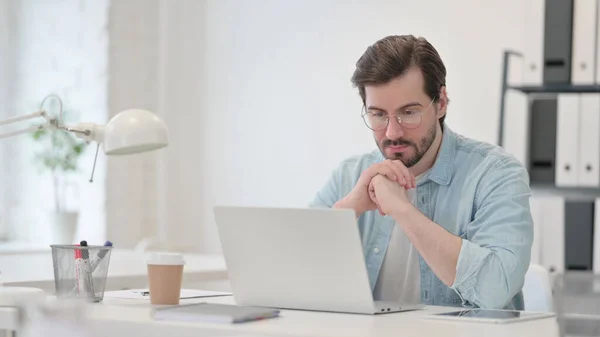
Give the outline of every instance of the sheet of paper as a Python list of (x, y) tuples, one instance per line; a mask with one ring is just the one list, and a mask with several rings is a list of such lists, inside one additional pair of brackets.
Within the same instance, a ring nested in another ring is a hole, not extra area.
[[(104, 297), (113, 298), (135, 299), (146, 300), (150, 300), (148, 289), (133, 289), (131, 290), (109, 291), (105, 292)], [(202, 290), (186, 289), (182, 289), (180, 295), (180, 299), (198, 298), (205, 297), (227, 296), (232, 294), (227, 292), (223, 292)]]

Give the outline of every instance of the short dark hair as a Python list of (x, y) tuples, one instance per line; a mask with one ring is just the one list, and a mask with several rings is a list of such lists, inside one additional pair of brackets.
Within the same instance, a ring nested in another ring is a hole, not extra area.
[[(358, 60), (351, 81), (358, 89), (364, 105), (366, 100), (365, 93), (365, 86), (384, 84), (402, 75), (414, 65), (420, 69), (424, 78), (425, 93), (436, 102), (440, 99), (441, 88), (445, 86), (446, 69), (436, 49), (424, 38), (411, 35), (393, 35), (381, 39), (370, 46)], [(442, 128), (445, 119), (445, 115), (438, 119)]]

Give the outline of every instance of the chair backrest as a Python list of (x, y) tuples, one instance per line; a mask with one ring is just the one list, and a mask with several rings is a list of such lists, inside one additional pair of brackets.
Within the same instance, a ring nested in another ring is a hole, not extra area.
[(525, 311), (552, 312), (554, 309), (552, 292), (550, 278), (548, 271), (542, 266), (534, 264), (531, 264), (526, 274), (523, 289)]

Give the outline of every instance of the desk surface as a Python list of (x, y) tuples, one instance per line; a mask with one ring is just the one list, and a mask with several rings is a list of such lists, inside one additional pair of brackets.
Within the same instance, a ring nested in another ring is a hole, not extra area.
[[(417, 311), (379, 315), (363, 315), (293, 310), (282, 310), (280, 318), (237, 324), (198, 323), (169, 321), (155, 321), (151, 318), (154, 307), (146, 300), (124, 299), (105, 299), (102, 303), (87, 304), (85, 308), (90, 319), (88, 325), (93, 337), (100, 336), (123, 337), (139, 336), (152, 337), (175, 336), (184, 337), (221, 336), (239, 337), (262, 336), (313, 337), (355, 337), (376, 336), (380, 337), (393, 336), (410, 337), (414, 336), (443, 337), (449, 336), (474, 337), (525, 337), (530, 336), (559, 337), (559, 328), (556, 318), (551, 318), (507, 324), (482, 323), (428, 320), (424, 317), (430, 313), (453, 311), (457, 308), (431, 306)], [(17, 309), (0, 308), (0, 330), (17, 330)], [(182, 300), (182, 304), (206, 301), (218, 303), (234, 303), (232, 296), (201, 299)]]
[[(0, 255), (0, 268), (1, 273), (0, 280), (6, 285), (38, 287), (50, 293), (54, 292), (54, 275), (52, 258), (50, 249), (46, 252), (39, 252), (27, 254), (11, 255)], [(147, 285), (146, 254), (132, 250), (112, 249), (108, 273), (107, 289), (138, 288)], [(227, 279), (226, 265), (223, 256), (216, 255), (184, 254), (186, 262), (184, 270), (184, 283)]]
[[(151, 317), (152, 307), (148, 302), (137, 300), (105, 299), (104, 303), (89, 306), (89, 313), (93, 319), (94, 330), (103, 335), (114, 337), (135, 335), (154, 336), (274, 336), (317, 336), (321, 337), (386, 336), (426, 336), (430, 337), (443, 336), (479, 337), (484, 336), (512, 336), (516, 337), (537, 336), (551, 337), (560, 335), (556, 318), (551, 318), (508, 324), (496, 324), (465, 322), (436, 321), (425, 319), (426, 315), (436, 312), (454, 311), (458, 308), (438, 307), (427, 307), (423, 310), (381, 315), (366, 315), (331, 313), (291, 310), (282, 310), (280, 318), (239, 324), (223, 324), (153, 321)], [(203, 300), (218, 303), (234, 303), (232, 296), (207, 299)], [(204, 301), (201, 299), (181, 301), (184, 303), (191, 303)]]

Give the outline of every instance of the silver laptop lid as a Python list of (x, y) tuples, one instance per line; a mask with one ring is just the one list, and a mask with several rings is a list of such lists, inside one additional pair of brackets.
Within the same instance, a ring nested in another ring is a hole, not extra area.
[(240, 207), (216, 206), (214, 212), (223, 252), (236, 302), (241, 305), (250, 305), (297, 309), (366, 313), (375, 311), (367, 273), (359, 232), (354, 212), (349, 210)]

